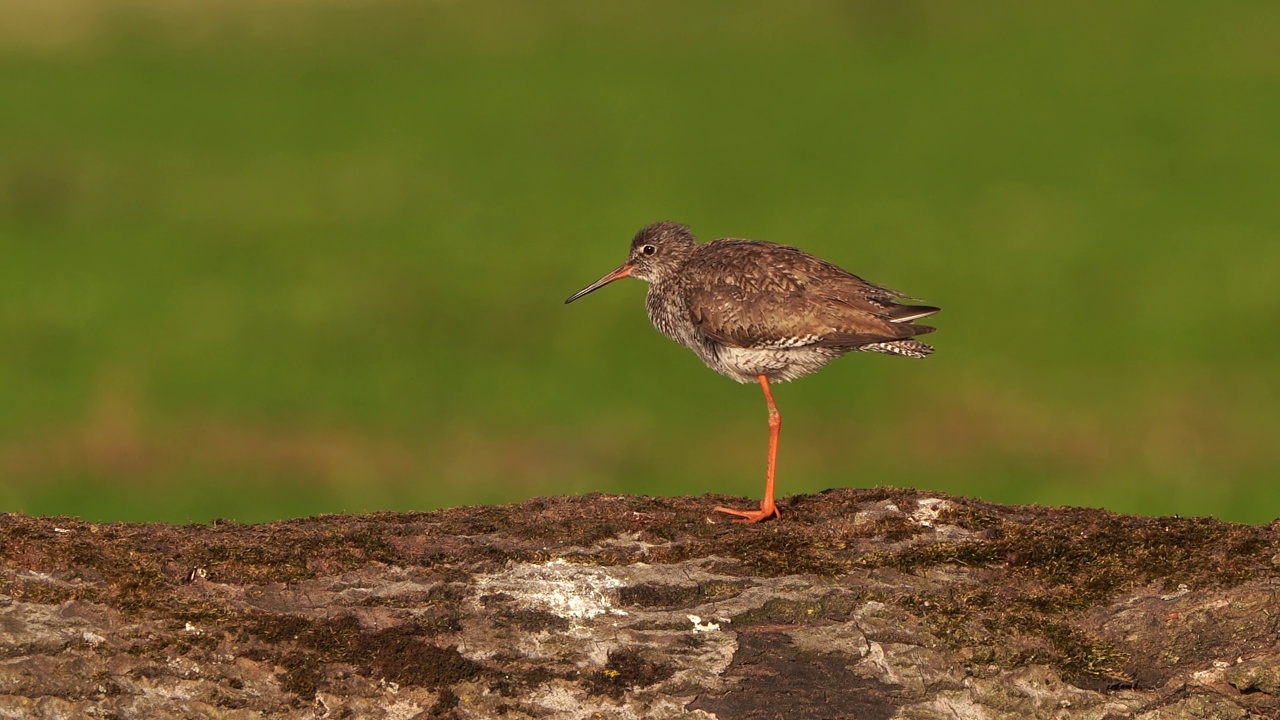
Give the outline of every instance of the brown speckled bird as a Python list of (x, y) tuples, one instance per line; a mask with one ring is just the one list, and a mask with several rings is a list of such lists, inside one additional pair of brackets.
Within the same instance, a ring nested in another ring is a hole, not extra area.
[(716, 507), (716, 511), (739, 516), (739, 522), (753, 523), (779, 515), (774, 496), (777, 443), (781, 421), (770, 388), (770, 381), (788, 381), (811, 373), (850, 351), (869, 351), (924, 359), (934, 348), (913, 338), (935, 329), (913, 322), (939, 312), (939, 307), (899, 304), (904, 294), (866, 281), (830, 263), (792, 247), (767, 242), (727, 238), (699, 245), (685, 225), (662, 221), (642, 228), (632, 240), (627, 262), (565, 300), (570, 303), (620, 278), (637, 277), (650, 283), (645, 304), (650, 321), (662, 333), (695, 353), (709, 368), (740, 383), (759, 382), (768, 405), (770, 436), (765, 494), (758, 511)]

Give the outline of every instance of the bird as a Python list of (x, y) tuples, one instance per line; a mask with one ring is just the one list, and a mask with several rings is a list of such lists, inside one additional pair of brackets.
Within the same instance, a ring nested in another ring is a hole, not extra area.
[(797, 248), (769, 242), (727, 237), (700, 244), (686, 225), (666, 220), (645, 226), (633, 237), (626, 262), (564, 300), (569, 304), (617, 280), (630, 277), (647, 281), (646, 312), (655, 329), (696, 354), (710, 369), (741, 384), (759, 383), (767, 405), (769, 433), (765, 492), (758, 509), (713, 508), (717, 512), (735, 516), (735, 522), (754, 523), (781, 516), (775, 500), (776, 459), (781, 420), (770, 385), (811, 374), (833, 360), (855, 350), (924, 359), (934, 348), (914, 338), (936, 329), (915, 322), (941, 311), (937, 306), (903, 304), (916, 298), (871, 282)]

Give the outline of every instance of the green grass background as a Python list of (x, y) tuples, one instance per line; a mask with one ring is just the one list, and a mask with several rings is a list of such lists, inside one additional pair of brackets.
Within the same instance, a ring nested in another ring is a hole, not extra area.
[(1280, 4), (1272, 2), (993, 3), (889, 2), (308, 2), (66, 0), (52, 4), (19, 2), (0, 12), (0, 422), (0, 510), (76, 514), (93, 520), (254, 521), (324, 512), (420, 509), (586, 491), (760, 495), (766, 418), (759, 390), (725, 381), (647, 325), (640, 281), (622, 282), (566, 308), (563, 298), (621, 262), (637, 228), (660, 218), (687, 222), (702, 239), (738, 235), (793, 244), (943, 308), (928, 361), (857, 354), (775, 392), (784, 418), (778, 489), (784, 494), (887, 483), (1003, 501), (1101, 506), (1132, 513), (1202, 515), (1262, 523), (1280, 514)]

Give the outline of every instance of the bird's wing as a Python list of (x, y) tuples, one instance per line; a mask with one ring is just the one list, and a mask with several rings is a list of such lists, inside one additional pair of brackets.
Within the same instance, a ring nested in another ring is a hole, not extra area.
[(810, 346), (853, 348), (866, 344), (905, 339), (932, 329), (914, 325), (910, 321), (938, 312), (935, 307), (898, 305), (903, 294), (868, 282), (831, 264), (791, 247), (747, 241), (724, 240), (713, 243), (720, 252), (704, 253), (697, 276), (703, 280), (686, 285), (686, 302), (694, 325), (707, 336), (728, 346), (751, 348), (780, 348)]
[(722, 283), (690, 290), (688, 304), (693, 323), (698, 330), (721, 344), (745, 348), (783, 348), (815, 345), (855, 347), (861, 345), (911, 337), (915, 333), (909, 324), (899, 324), (870, 313), (841, 311), (842, 302), (800, 292), (759, 291), (749, 292), (738, 286)]

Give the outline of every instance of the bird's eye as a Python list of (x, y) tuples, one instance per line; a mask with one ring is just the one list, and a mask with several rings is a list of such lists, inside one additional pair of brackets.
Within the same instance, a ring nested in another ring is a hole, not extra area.
[(651, 256), (655, 254), (657, 249), (654, 245), (646, 245), (642, 247), (642, 253), (647, 256)]

